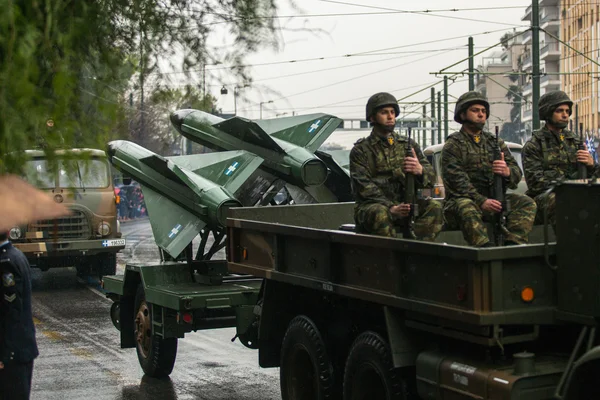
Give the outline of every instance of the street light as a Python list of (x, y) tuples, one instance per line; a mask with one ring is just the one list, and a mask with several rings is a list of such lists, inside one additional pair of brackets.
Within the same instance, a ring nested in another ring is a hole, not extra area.
[(263, 104), (267, 104), (272, 103), (274, 102), (271, 100), (270, 101), (264, 102), (260, 102), (260, 118), (262, 121), (262, 108)]
[[(233, 91), (234, 99), (234, 116), (237, 116), (237, 96), (239, 93), (239, 89), (244, 88), (250, 86), (248, 85), (241, 86), (243, 87), (234, 86), (234, 93)], [(224, 85), (221, 89), (221, 93), (222, 95), (226, 95), (228, 94), (228, 90)]]

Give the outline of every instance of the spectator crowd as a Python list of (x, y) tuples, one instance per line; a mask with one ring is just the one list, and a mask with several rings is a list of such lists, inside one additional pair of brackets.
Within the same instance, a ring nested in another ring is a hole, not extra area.
[(147, 211), (142, 191), (138, 183), (132, 181), (131, 185), (121, 185), (115, 187), (115, 194), (117, 205), (118, 219), (121, 221), (126, 221), (147, 216)]

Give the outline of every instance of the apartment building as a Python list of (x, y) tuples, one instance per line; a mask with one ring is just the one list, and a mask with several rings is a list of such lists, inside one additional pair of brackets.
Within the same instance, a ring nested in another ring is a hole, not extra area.
[(570, 73), (561, 76), (562, 88), (578, 106), (579, 122), (583, 124), (584, 133), (591, 136), (598, 137), (600, 130), (600, 123), (599, 119), (600, 107), (599, 89), (600, 69), (597, 64), (600, 60), (600, 1), (580, 0), (562, 0), (560, 5), (561, 15), (560, 37), (568, 46), (560, 45), (561, 54), (560, 65), (561, 70)]
[[(521, 124), (517, 121), (511, 118), (511, 111), (516, 105), (512, 98), (507, 95), (512, 85), (520, 85), (519, 79), (519, 75), (515, 74), (519, 69), (519, 60), (522, 55), (524, 47), (522, 43), (524, 36), (515, 30), (507, 34), (508, 39), (503, 40), (503, 47), (501, 51), (497, 51), (482, 59), (482, 63), (477, 68), (477, 73), (475, 81), (475, 89), (486, 96), (491, 105), (491, 114), (488, 120), (488, 129), (493, 131), (495, 126), (499, 126), (501, 130), (506, 123), (510, 124), (510, 128), (503, 132), (504, 137), (514, 142), (521, 129)], [(516, 77), (516, 81), (512, 80)]]
[[(560, 13), (561, 7), (560, 0), (539, 0), (539, 9), (540, 31), (539, 35), (540, 61), (540, 96), (547, 92), (561, 89), (561, 51), (561, 47), (556, 37), (561, 38), (561, 20)], [(523, 77), (523, 102), (521, 120), (523, 124), (525, 140), (532, 134), (532, 81), (531, 77), (532, 69), (532, 31), (527, 31), (523, 36), (524, 52), (521, 62), (521, 70), (526, 73)], [(532, 7), (528, 6), (522, 20), (531, 22), (532, 16)]]

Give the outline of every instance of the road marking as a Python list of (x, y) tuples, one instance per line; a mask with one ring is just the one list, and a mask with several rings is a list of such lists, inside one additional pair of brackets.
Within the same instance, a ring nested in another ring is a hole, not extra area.
[(59, 341), (65, 340), (65, 338), (63, 335), (56, 331), (48, 330), (42, 330), (42, 334), (48, 338), (52, 340)]

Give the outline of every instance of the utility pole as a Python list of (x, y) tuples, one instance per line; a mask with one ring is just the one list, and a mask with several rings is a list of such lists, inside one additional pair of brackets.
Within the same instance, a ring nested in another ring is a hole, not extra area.
[(575, 136), (580, 137), (580, 132), (577, 131), (577, 130), (579, 126), (579, 119), (578, 104), (575, 104), (575, 125), (575, 130), (571, 130), (577, 135)]
[(206, 62), (204, 61), (203, 65), (203, 69), (202, 76), (203, 82), (202, 86), (203, 92), (203, 105), (206, 106), (205, 102), (206, 96)]
[(438, 125), (438, 144), (442, 144), (442, 119), (441, 102), (442, 104), (441, 96), (442, 92), (437, 92), (437, 105)]
[(422, 108), (422, 120), (423, 118), (422, 127), (423, 127), (421, 136), (422, 136), (420, 145), (423, 149), (426, 145), (426, 129), (425, 131), (427, 114), (426, 111), (426, 105), (424, 104)]
[(143, 28), (144, 27), (140, 26), (140, 63), (141, 67), (140, 72), (140, 87), (141, 91), (140, 100), (140, 132), (139, 139), (142, 146), (145, 144), (144, 123), (144, 67), (145, 69), (144, 61), (143, 46), (144, 48), (143, 32)]
[(539, 0), (532, 0), (532, 79), (532, 107), (533, 131), (539, 130), (540, 126), (539, 110), (538, 108), (540, 93), (540, 68), (539, 39)]
[(469, 74), (469, 91), (471, 91), (475, 90), (474, 77), (474, 44), (473, 37), (469, 37), (468, 40), (468, 50), (469, 58), (468, 62)]
[(436, 116), (435, 109), (435, 88), (432, 87), (431, 90), (431, 132), (430, 139), (431, 143), (429, 144), (433, 145), (435, 143), (434, 139), (435, 135), (435, 129), (434, 131), (435, 125), (435, 114)]
[(449, 133), (448, 120), (448, 78), (446, 74), (444, 77), (444, 136), (445, 140), (447, 138)]

